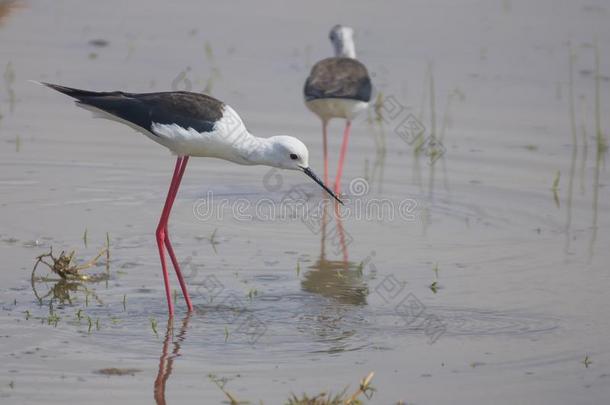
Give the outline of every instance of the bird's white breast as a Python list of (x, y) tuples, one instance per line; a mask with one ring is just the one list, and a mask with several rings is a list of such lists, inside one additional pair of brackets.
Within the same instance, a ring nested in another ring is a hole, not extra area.
[(316, 99), (306, 102), (306, 106), (313, 112), (319, 116), (322, 120), (326, 121), (332, 118), (343, 118), (351, 120), (358, 114), (368, 107), (368, 103), (363, 101), (350, 99), (334, 98), (324, 98), (322, 99)]

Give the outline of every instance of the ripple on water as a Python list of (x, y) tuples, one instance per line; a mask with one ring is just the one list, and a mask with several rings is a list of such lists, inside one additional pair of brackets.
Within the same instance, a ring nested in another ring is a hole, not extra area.
[[(119, 305), (92, 305), (84, 309), (82, 319), (75, 316), (80, 306), (59, 307), (54, 310), (61, 318), (56, 327), (44, 323), (41, 319), (48, 314), (48, 307), (29, 308), (32, 319), (26, 322), (29, 327), (49, 328), (51, 339), (72, 341), (74, 349), (89, 350), (96, 346), (114, 347), (140, 358), (156, 355), (167, 334), (174, 336), (177, 329), (182, 329), (182, 353), (192, 359), (206, 359), (238, 364), (260, 361), (261, 356), (273, 358), (275, 363), (310, 358), (312, 353), (340, 354), (344, 352), (376, 350), (380, 347), (395, 348), (408, 336), (414, 339), (428, 340), (424, 326), (421, 322), (407, 323), (389, 306), (356, 305), (306, 292), (262, 295), (251, 300), (235, 293), (224, 293), (211, 303), (198, 304), (194, 313), (186, 319), (182, 311), (182, 301), (178, 299), (178, 312), (173, 323), (174, 329), (168, 329), (165, 301), (157, 298), (157, 292), (146, 291), (151, 294), (130, 297), (125, 313)], [(549, 333), (559, 328), (559, 320), (547, 316), (513, 311), (495, 311), (473, 308), (434, 307), (428, 306), (425, 313), (435, 315), (447, 329), (440, 339), (462, 336), (495, 336), (518, 337)], [(9, 312), (23, 321), (24, 305), (20, 303)], [(89, 325), (89, 316), (94, 324)]]
[(559, 328), (559, 320), (551, 317), (540, 315), (507, 311), (493, 311), (481, 309), (455, 308), (444, 308), (441, 307), (433, 309), (434, 313), (447, 325), (447, 334), (450, 336), (491, 336), (495, 335), (514, 336), (527, 336), (535, 334), (550, 332)]

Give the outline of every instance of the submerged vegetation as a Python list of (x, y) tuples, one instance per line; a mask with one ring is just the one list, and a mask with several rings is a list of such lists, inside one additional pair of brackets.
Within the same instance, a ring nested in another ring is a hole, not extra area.
[(156, 337), (158, 337), (158, 327), (157, 329), (158, 324), (157, 320), (154, 318), (150, 318), (150, 322), (151, 328)]
[(559, 208), (560, 206), (559, 193), (558, 195), (559, 187), (560, 175), (560, 171), (557, 171), (554, 178), (551, 188), (556, 206)]

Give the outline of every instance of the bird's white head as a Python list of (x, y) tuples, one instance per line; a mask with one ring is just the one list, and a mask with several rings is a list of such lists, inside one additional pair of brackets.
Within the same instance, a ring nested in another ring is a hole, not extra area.
[(335, 56), (340, 57), (356, 58), (355, 44), (353, 39), (354, 35), (354, 31), (351, 27), (340, 25), (335, 25), (331, 30), (329, 36), (330, 40), (333, 45), (335, 53)]
[(271, 143), (270, 162), (274, 167), (293, 170), (302, 170), (303, 167), (309, 167), (309, 152), (305, 144), (295, 137), (281, 135), (268, 138), (268, 141)]
[(268, 144), (268, 148), (265, 154), (265, 164), (282, 169), (295, 170), (301, 171), (317, 183), (328, 193), (339, 202), (342, 203), (335, 193), (328, 188), (313, 171), (309, 165), (309, 151), (305, 144), (298, 139), (290, 136), (285, 136), (274, 136), (266, 139)]

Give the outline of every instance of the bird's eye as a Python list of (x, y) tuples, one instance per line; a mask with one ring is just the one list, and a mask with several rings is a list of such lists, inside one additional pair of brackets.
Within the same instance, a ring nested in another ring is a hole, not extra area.
[(293, 153), (291, 155), (290, 153), (290, 157), (292, 160), (296, 160), (298, 159), (298, 155)]

